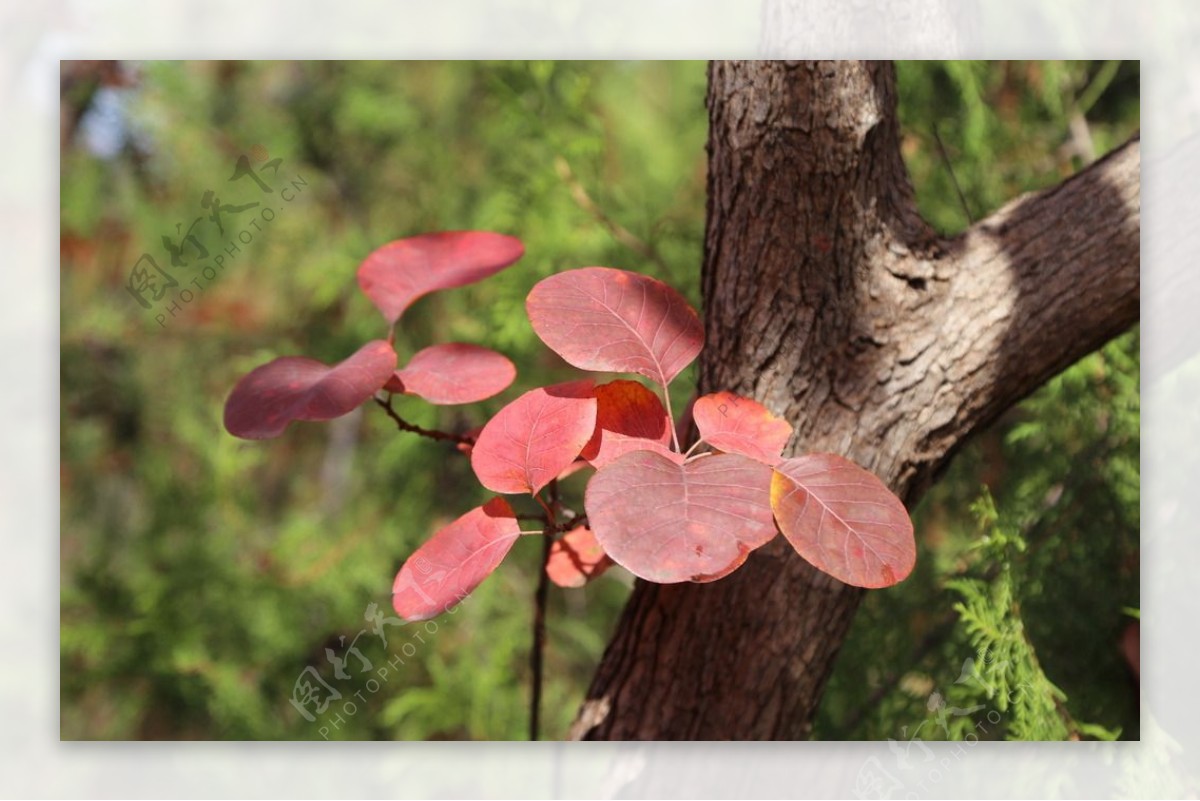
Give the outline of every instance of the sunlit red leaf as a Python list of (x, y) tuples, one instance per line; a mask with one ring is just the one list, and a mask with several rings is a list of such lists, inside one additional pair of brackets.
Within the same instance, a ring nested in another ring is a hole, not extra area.
[(785, 460), (776, 466), (771, 486), (771, 502), (780, 530), (801, 556), (819, 569), (848, 584), (870, 588), (891, 586), (906, 578), (914, 567), (916, 554), (912, 523), (903, 504), (876, 476), (843, 457), (832, 454), (811, 454), (807, 456)]
[(494, 498), (485, 505), (474, 509), (438, 531), (406, 561), (396, 576), (393, 587), (393, 606), (398, 615), (408, 621), (425, 620), (447, 611), (474, 590), (503, 560), (520, 534), (520, 527), (509, 504), (503, 498)]
[(719, 392), (698, 398), (693, 407), (693, 416), (701, 437), (713, 447), (721, 451), (741, 454), (773, 466), (781, 460), (781, 453), (792, 433), (792, 426), (755, 401), (727, 392)]
[(357, 275), (360, 288), (374, 303), (389, 323), (395, 323), (409, 306), (420, 297), (433, 291), (464, 286), (488, 277), (519, 260), (525, 251), (522, 243), (516, 238), (491, 232), (460, 231), (425, 234), (395, 241), (381, 247), (369, 254), (360, 266)]
[(418, 396), (433, 404), (444, 405), (472, 403), (494, 396), (512, 384), (517, 370), (508, 358), (488, 348), (462, 343), (448, 343), (431, 346), (416, 353), (404, 368), (396, 371), (385, 387), (387, 391)]
[(571, 464), (592, 435), (595, 425), (597, 404), (590, 379), (531, 390), (503, 408), (484, 426), (471, 452), (471, 462), (476, 475), (485, 487), (499, 493), (536, 493)]
[(744, 560), (746, 553), (768, 542), (776, 533), (769, 500), (771, 467), (736, 454), (720, 454), (702, 457), (681, 465), (657, 453), (638, 451), (626, 454), (597, 472), (587, 486), (585, 502), (589, 523), (603, 549), (617, 562), (641, 578), (660, 583), (709, 580), (728, 573)]
[(662, 282), (640, 274), (604, 267), (586, 267), (557, 274), (540, 281), (527, 296), (526, 308), (532, 326), (542, 341), (573, 366), (588, 370), (637, 373), (665, 385), (694, 360), (703, 345), (703, 329), (697, 313), (677, 291)]
[(656, 394), (637, 381), (618, 380), (596, 387), (597, 411), (595, 431), (580, 455), (596, 467), (601, 467), (627, 452), (640, 449), (666, 450), (672, 440), (669, 424), (664, 406)]
[(238, 381), (227, 400), (224, 411), (224, 426), (232, 435), (248, 439), (263, 439), (279, 436), (293, 420), (324, 421), (349, 413), (366, 401), (386, 383), (395, 369), (396, 356), (391, 346), (385, 341), (372, 341), (348, 358), (332, 367), (306, 357), (281, 357), (257, 368)]
[(546, 568), (549, 579), (559, 586), (567, 588), (581, 587), (607, 570), (613, 563), (596, 540), (592, 531), (584, 526), (579, 526), (568, 532), (552, 545)]

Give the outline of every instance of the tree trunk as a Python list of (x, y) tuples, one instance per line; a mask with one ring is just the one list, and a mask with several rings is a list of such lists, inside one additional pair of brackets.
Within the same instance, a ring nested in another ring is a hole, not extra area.
[[(701, 392), (725, 389), (756, 398), (796, 427), (789, 453), (840, 452), (877, 474), (911, 506), (965, 438), (1062, 369), (1136, 322), (1139, 308), (1139, 143), (1132, 141), (1057, 188), (1018, 199), (953, 240), (939, 240), (918, 216), (899, 149), (893, 66), (882, 62), (715, 62), (709, 69), (710, 126), (706, 249), (702, 275), (707, 343), (700, 365)], [(862, 593), (812, 568), (778, 537), (728, 578), (709, 584), (656, 585), (639, 581), (600, 665), (571, 736), (586, 739), (803, 739)]]

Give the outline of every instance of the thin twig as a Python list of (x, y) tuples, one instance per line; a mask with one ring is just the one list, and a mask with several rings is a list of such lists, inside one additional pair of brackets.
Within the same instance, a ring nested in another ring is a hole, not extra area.
[(936, 122), (934, 122), (932, 127), (933, 133), (937, 146), (951, 178), (951, 180), (959, 198), (961, 204), (970, 224), (974, 224), (975, 221), (967, 203), (965, 196), (958, 182), (947, 152), (939, 133)]
[(466, 445), (473, 445), (475, 441), (473, 438), (433, 429), (426, 429), (408, 422), (399, 416), (392, 406), (392, 399), (390, 393), (385, 400), (377, 396), (373, 399), (388, 415), (396, 424), (400, 430), (409, 432), (438, 441), (446, 441)]
[(546, 521), (543, 531), (543, 552), (537, 587), (535, 593), (535, 604), (533, 626), (533, 645), (531, 655), (531, 676), (530, 741), (537, 741), (539, 737), (545, 639), (545, 618), (549, 584), (547, 568), (557, 526), (554, 507), (557, 503), (557, 480), (550, 482), (551, 503), (547, 504), (538, 494), (534, 498), (541, 504), (546, 513)]
[(641, 257), (651, 261), (665, 274), (672, 275), (672, 270), (665, 260), (653, 245), (641, 239), (606, 214), (592, 199), (582, 184), (574, 174), (568, 162), (559, 155), (555, 160), (555, 169), (559, 176), (567, 185), (576, 204), (609, 231), (615, 240)]
[(560, 533), (564, 533), (579, 527), (588, 527), (588, 521), (586, 513), (581, 515), (577, 515), (568, 520), (559, 523), (557, 529)]

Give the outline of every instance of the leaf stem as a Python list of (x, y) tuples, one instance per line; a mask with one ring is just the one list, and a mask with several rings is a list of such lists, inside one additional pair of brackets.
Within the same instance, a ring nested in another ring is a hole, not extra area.
[(547, 504), (540, 494), (533, 496), (545, 510), (547, 515), (543, 532), (543, 554), (537, 587), (535, 593), (535, 603), (533, 625), (533, 645), (531, 653), (531, 663), (530, 740), (535, 741), (539, 740), (540, 718), (545, 642), (545, 618), (549, 584), (547, 568), (557, 526), (553, 507), (557, 502), (557, 480), (550, 483), (551, 503)]
[(567, 185), (576, 204), (608, 230), (615, 240), (641, 257), (651, 261), (665, 274), (673, 278), (674, 271), (658, 251), (654, 244), (641, 239), (606, 214), (595, 202), (575, 175), (566, 159), (561, 155), (555, 157), (554, 163), (555, 169), (559, 176)]
[(664, 403), (670, 429), (671, 433), (673, 447), (676, 452), (681, 451), (672, 410), (669, 392), (668, 383), (662, 384), (664, 395)]
[(473, 438), (433, 429), (426, 429), (408, 422), (399, 416), (392, 406), (392, 396), (389, 392), (386, 400), (376, 396), (373, 399), (388, 415), (396, 424), (400, 430), (409, 432), (438, 441), (447, 441), (459, 444), (472, 445), (476, 442)]

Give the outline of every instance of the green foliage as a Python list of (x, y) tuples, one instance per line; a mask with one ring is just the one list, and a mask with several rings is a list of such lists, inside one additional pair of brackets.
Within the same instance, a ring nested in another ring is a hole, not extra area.
[[(1002, 717), (1004, 737), (1017, 740), (1045, 740), (1078, 739), (1082, 732), (1099, 739), (1114, 739), (1120, 734), (1096, 725), (1075, 722), (1066, 709), (1067, 696), (1046, 677), (1026, 632), (1020, 611), (1019, 573), (1021, 556), (1027, 551), (1027, 543), (1017, 527), (1002, 521), (987, 490), (972, 508), (979, 519), (982, 537), (973, 547), (977, 569), (981, 564), (988, 575), (951, 579), (944, 585), (962, 598), (952, 606), (959, 616), (959, 631), (974, 649), (971, 665), (947, 693), (947, 701), (959, 709), (977, 701), (979, 706), (992, 705)], [(956, 719), (949, 733), (960, 740), (973, 730), (972, 720)]]

